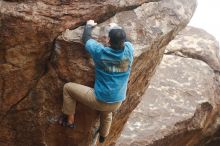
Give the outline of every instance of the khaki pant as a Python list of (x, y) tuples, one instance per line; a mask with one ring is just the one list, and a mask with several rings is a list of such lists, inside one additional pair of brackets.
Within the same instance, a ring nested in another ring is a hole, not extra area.
[(63, 108), (62, 110), (64, 114), (68, 115), (75, 114), (76, 102), (77, 101), (93, 109), (100, 111), (100, 130), (99, 128), (100, 135), (106, 137), (109, 133), (111, 125), (112, 119), (112, 112), (116, 110), (120, 107), (121, 103), (115, 103), (111, 104), (98, 101), (95, 96), (94, 91), (94, 89), (86, 86), (74, 83), (67, 83), (64, 85), (63, 92), (63, 99), (64, 97), (63, 104)]

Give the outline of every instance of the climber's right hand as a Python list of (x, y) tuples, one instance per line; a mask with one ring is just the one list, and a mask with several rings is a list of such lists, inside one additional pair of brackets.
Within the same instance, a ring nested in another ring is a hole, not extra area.
[(93, 20), (88, 20), (86, 24), (87, 25), (93, 27), (94, 27), (98, 24)]
[(109, 27), (110, 30), (115, 28), (119, 29), (123, 29), (116, 23), (111, 23), (110, 22)]

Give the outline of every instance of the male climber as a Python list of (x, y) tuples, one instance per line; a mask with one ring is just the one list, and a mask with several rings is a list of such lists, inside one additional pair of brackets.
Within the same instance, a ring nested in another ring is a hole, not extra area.
[(79, 102), (95, 110), (100, 111), (100, 115), (99, 142), (102, 143), (104, 142), (110, 130), (112, 119), (112, 112), (119, 108), (123, 100), (125, 100), (126, 96), (127, 85), (130, 73), (133, 60), (133, 48), (131, 43), (126, 40), (126, 36), (125, 32), (122, 28), (115, 24), (111, 24), (109, 34), (109, 47), (106, 47), (99, 43), (95, 40), (91, 38), (91, 34), (92, 28), (96, 26), (96, 24), (93, 20), (89, 20), (85, 26), (82, 38), (84, 44), (86, 49), (93, 59), (95, 66), (95, 82), (94, 89), (86, 86), (75, 83), (65, 83), (63, 90), (63, 107), (62, 112), (67, 116), (66, 120), (61, 121), (61, 125), (73, 128), (75, 127), (74, 122), (75, 109), (76, 107), (76, 102)]

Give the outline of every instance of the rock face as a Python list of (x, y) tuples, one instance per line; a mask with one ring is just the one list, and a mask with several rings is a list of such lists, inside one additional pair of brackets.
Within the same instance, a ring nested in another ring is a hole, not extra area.
[[(120, 134), (130, 114), (140, 101), (142, 95), (147, 87), (152, 76), (163, 55), (164, 48), (182, 28), (186, 26), (194, 12), (196, 4), (196, 0), (168, 0), (158, 1), (138, 0), (121, 0), (123, 1), (109, 0), (104, 1), (98, 0), (88, 0), (82, 2), (71, 0), (39, 0), (35, 1), (29, 0), (1, 0), (0, 3), (0, 108), (0, 146), (22, 146), (26, 145), (37, 146), (59, 146), (63, 145), (86, 146), (93, 144), (94, 131), (98, 126), (98, 119), (99, 113), (83, 105), (78, 104), (76, 112), (76, 122), (77, 128), (73, 130), (62, 127), (56, 124), (57, 118), (61, 111), (62, 101), (62, 88), (65, 82), (74, 82), (93, 87), (94, 77), (94, 66), (92, 60), (85, 51), (80, 38), (82, 31), (80, 25), (84, 24), (86, 20), (93, 19), (99, 22), (103, 22), (96, 27), (92, 36), (102, 42), (106, 39), (105, 26), (110, 22), (116, 22), (123, 26), (134, 45), (135, 49), (135, 58), (129, 83), (128, 88), (127, 98), (119, 110), (114, 115), (112, 129), (104, 145), (113, 145)], [(72, 31), (65, 31), (68, 27)]]
[(167, 47), (161, 63), (152, 79), (149, 87), (144, 94), (141, 102), (131, 115), (117, 143), (117, 144), (122, 146), (129, 145), (134, 146), (138, 145), (155, 146), (159, 145), (168, 146), (178, 145), (183, 146), (205, 145), (210, 146), (206, 142), (220, 127), (219, 119), (220, 83), (220, 68), (219, 45), (215, 38), (203, 30), (192, 27), (187, 27), (181, 31)]

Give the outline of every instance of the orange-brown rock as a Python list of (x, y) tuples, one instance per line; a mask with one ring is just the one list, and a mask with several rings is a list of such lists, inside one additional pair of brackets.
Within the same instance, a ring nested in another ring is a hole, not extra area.
[[(171, 41), (178, 31), (185, 27), (193, 14), (196, 4), (195, 0), (169, 0), (150, 2), (147, 0), (121, 0), (123, 1), (109, 0), (104, 1), (98, 0), (79, 1), (67, 0), (39, 0), (35, 1), (29, 0), (1, 0), (0, 3), (0, 88), (0, 145), (5, 146), (22, 146), (26, 145), (37, 146), (59, 146), (63, 145), (68, 146), (85, 146), (92, 145), (95, 130), (98, 126), (98, 112), (90, 109), (84, 105), (78, 104), (76, 114), (76, 122), (77, 128), (73, 130), (62, 127), (56, 124), (57, 118), (61, 111), (62, 101), (62, 88), (65, 82), (76, 82), (89, 86), (93, 86), (94, 78), (94, 67), (91, 59), (84, 49), (84, 47), (80, 41), (82, 30), (79, 26), (84, 24), (87, 19), (94, 19), (99, 22), (104, 22), (95, 27), (93, 36), (101, 41), (105, 40), (104, 27), (110, 22), (114, 22), (118, 23), (124, 27), (135, 47), (135, 60), (132, 68), (132, 72), (128, 88), (127, 100), (123, 104), (119, 110), (115, 113), (111, 131), (104, 145), (113, 145), (122, 130), (124, 125), (133, 109), (137, 106), (155, 71), (157, 64), (159, 64), (164, 52), (164, 47)], [(66, 27), (72, 31), (65, 31)]]

